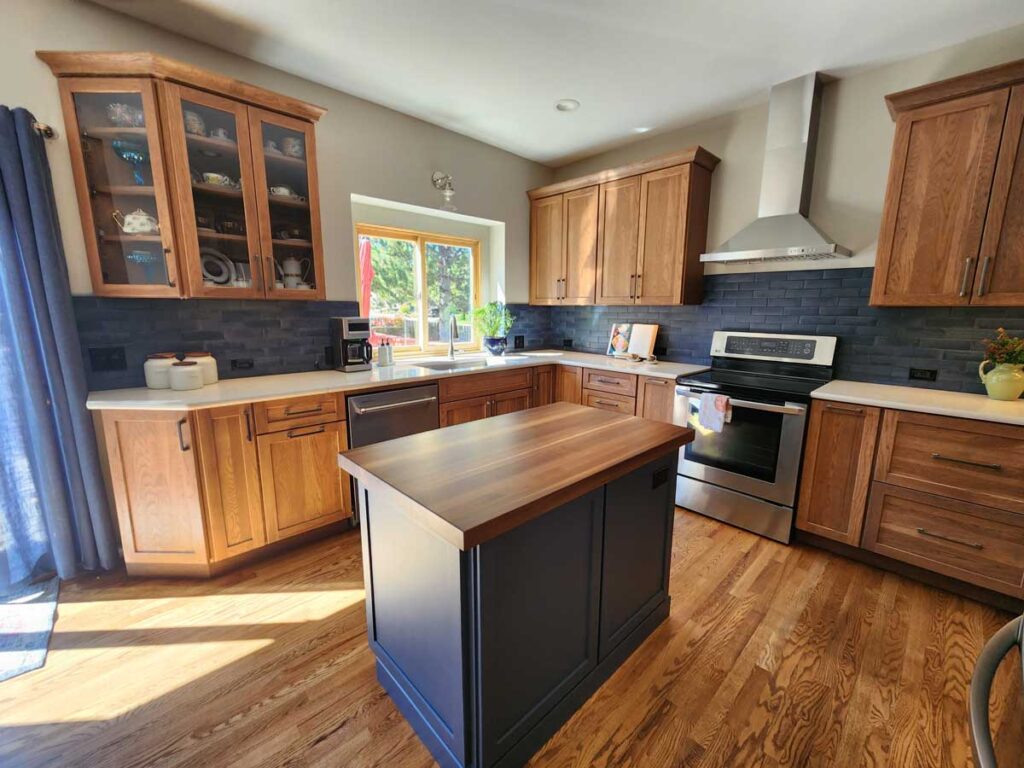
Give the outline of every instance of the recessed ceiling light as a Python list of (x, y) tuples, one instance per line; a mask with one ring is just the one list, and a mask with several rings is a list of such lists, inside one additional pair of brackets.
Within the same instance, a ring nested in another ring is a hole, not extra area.
[(651, 131), (650, 127), (643, 126), (641, 127), (636, 127), (632, 129), (634, 133), (641, 134)]
[(558, 111), (569, 112), (576, 110), (580, 107), (580, 102), (575, 99), (562, 99), (556, 102), (555, 107)]

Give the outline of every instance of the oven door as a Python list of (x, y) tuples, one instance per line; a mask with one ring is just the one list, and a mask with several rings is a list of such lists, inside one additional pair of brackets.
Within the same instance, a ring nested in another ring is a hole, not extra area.
[(731, 399), (732, 417), (719, 434), (700, 426), (698, 417), (701, 391), (677, 385), (673, 422), (695, 429), (695, 439), (680, 451), (679, 474), (790, 507), (794, 506), (806, 415), (806, 405), (790, 402), (776, 403)]

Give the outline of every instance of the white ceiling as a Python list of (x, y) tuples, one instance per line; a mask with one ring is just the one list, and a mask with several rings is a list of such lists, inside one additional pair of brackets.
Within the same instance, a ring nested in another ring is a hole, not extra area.
[[(815, 70), (837, 72), (903, 58), (1024, 22), (1023, 0), (578, 0), (95, 0), (107, 6), (181, 34), (434, 123), (554, 167), (636, 137), (638, 128), (665, 130), (766, 98), (770, 85)], [(553, 104), (560, 98), (577, 98), (583, 105), (571, 114), (556, 111)]]

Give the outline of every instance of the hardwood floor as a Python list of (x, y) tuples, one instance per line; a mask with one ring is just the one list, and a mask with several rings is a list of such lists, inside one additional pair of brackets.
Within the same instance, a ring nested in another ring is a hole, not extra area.
[[(1010, 615), (807, 546), (786, 547), (695, 515), (677, 511), (670, 617), (534, 758), (530, 766), (762, 766), (950, 766), (971, 765), (966, 708), (967, 687), (976, 654)], [(366, 638), (358, 535), (346, 534), (207, 582), (104, 577), (64, 586), (46, 667), (0, 684), (0, 766), (378, 766), (413, 768), (433, 762), (376, 682)], [(1005, 664), (996, 682), (992, 714), (1002, 766), (1024, 765), (1024, 716), (1019, 677)]]

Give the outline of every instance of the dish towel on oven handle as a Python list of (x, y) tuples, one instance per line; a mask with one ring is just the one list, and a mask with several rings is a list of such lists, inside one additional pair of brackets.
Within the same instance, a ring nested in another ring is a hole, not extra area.
[(717, 433), (722, 432), (725, 424), (731, 421), (731, 406), (728, 396), (712, 393), (701, 393), (698, 420), (700, 425), (705, 428)]

